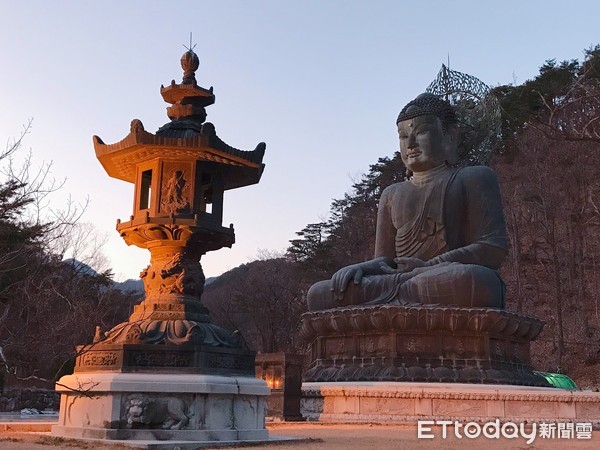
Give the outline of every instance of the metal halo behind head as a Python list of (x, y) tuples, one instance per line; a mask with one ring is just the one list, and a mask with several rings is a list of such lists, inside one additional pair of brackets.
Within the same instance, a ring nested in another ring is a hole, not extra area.
[(426, 92), (446, 99), (454, 108), (461, 133), (461, 137), (458, 149), (459, 159), (457, 165), (465, 166), (470, 165), (487, 164), (493, 152), (498, 146), (501, 136), (501, 115), (499, 102), (491, 92), (490, 88), (477, 78), (467, 74), (452, 70), (442, 63), (442, 67), (436, 78), (427, 88)]

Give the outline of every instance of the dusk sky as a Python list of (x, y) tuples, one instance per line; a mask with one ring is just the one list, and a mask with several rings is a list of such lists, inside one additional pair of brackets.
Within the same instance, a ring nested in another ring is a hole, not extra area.
[(398, 147), (395, 119), (402, 106), (426, 88), (449, 57), (451, 68), (474, 75), (489, 85), (521, 83), (534, 77), (546, 59), (581, 59), (585, 49), (600, 42), (600, 3), (592, 1), (376, 1), (327, 0), (277, 1), (228, 0), (212, 1), (66, 1), (0, 0), (0, 84), (3, 106), (0, 110), (0, 139), (7, 143), (31, 117), (34, 124), (17, 159), (23, 159), (31, 148), (34, 167), (52, 161), (52, 176), (67, 183), (52, 199), (50, 208), (62, 208), (69, 194), (79, 204), (91, 200), (81, 221), (92, 223), (98, 235), (108, 235), (104, 251), (118, 279), (136, 278), (149, 261), (149, 251), (126, 246), (115, 230), (116, 218), (126, 219), (132, 214), (133, 185), (109, 177), (95, 157), (91, 136), (97, 135), (109, 144), (127, 136), (131, 120), (138, 117), (152, 133), (169, 120), (158, 88), (182, 77), (179, 59), (192, 31), (201, 65), (196, 75), (199, 86), (213, 87), (217, 103), (207, 108), (208, 121), (213, 123), (220, 138), (235, 148), (250, 150), (263, 140), (267, 145), (264, 174), (260, 184), (226, 192), (224, 204), (224, 226), (234, 223), (237, 241), (233, 248), (207, 254), (202, 261), (206, 276), (214, 276), (256, 258), (262, 250), (282, 252), (299, 229), (325, 218), (333, 198), (341, 198), (378, 157), (392, 156)]

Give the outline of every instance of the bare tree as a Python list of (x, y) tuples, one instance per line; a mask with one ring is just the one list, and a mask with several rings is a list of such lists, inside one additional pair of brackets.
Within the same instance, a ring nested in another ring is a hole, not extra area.
[[(42, 164), (39, 169), (34, 169), (31, 154), (27, 155), (20, 164), (16, 163), (19, 151), (32, 126), (29, 121), (18, 138), (8, 143), (5, 150), (0, 153), (0, 359), (6, 373), (15, 379), (45, 380), (49, 386), (65, 367), (64, 363), (73, 357), (76, 345), (90, 341), (96, 324), (108, 327), (125, 319), (131, 303), (120, 291), (112, 288), (111, 274), (102, 258), (101, 237), (95, 240), (92, 226), (78, 223), (87, 205), (76, 205), (70, 200), (63, 209), (55, 207), (53, 194), (63, 187), (64, 181), (55, 181), (50, 174), (51, 164)], [(103, 270), (99, 273), (89, 268), (85, 271), (80, 270), (83, 263), (75, 264), (63, 261), (67, 251), (75, 258), (81, 258)]]
[[(539, 315), (549, 323), (541, 338), (553, 342), (554, 358), (550, 370), (565, 369), (582, 364), (574, 356), (583, 351), (589, 354), (600, 351), (600, 346), (592, 344), (589, 338), (598, 337), (598, 328), (590, 325), (589, 318), (593, 310), (590, 300), (596, 281), (587, 275), (592, 272), (594, 258), (600, 250), (597, 234), (599, 217), (596, 199), (600, 193), (594, 170), (600, 162), (600, 151), (588, 142), (560, 141), (550, 139), (535, 128), (528, 128), (515, 141), (515, 150), (509, 155), (497, 159), (495, 166), (500, 178), (504, 197), (508, 231), (511, 242), (511, 254), (505, 268), (509, 303), (515, 302), (517, 310)], [(549, 365), (548, 352), (536, 352), (536, 356), (545, 360), (544, 365)]]

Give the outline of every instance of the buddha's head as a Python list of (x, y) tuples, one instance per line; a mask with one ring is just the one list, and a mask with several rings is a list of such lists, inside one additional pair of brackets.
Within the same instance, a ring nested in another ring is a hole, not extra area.
[(404, 107), (398, 117), (397, 122), (402, 160), (411, 172), (424, 172), (440, 166), (446, 163), (456, 165), (458, 158), (457, 150), (459, 133), (455, 111), (450, 103), (432, 94), (426, 93), (420, 95)]

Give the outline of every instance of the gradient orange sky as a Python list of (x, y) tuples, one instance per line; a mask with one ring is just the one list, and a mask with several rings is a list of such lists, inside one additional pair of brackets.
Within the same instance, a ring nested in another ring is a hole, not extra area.
[(395, 120), (401, 107), (427, 87), (449, 55), (451, 68), (474, 75), (489, 85), (520, 83), (535, 76), (545, 60), (582, 58), (582, 50), (600, 42), (598, 31), (599, 3), (588, 1), (376, 1), (327, 0), (275, 1), (230, 0), (212, 1), (33, 1), (0, 0), (0, 93), (0, 140), (15, 137), (30, 117), (35, 120), (20, 157), (31, 147), (35, 165), (53, 160), (52, 173), (57, 179), (68, 178), (65, 187), (52, 198), (51, 207), (60, 208), (69, 194), (79, 203), (89, 196), (91, 202), (83, 219), (109, 238), (104, 249), (118, 279), (136, 278), (149, 259), (149, 252), (126, 246), (114, 229), (117, 218), (127, 219), (132, 212), (133, 186), (108, 177), (95, 157), (91, 139), (94, 133), (110, 144), (127, 136), (131, 119), (139, 118), (151, 133), (168, 121), (159, 88), (173, 79), (181, 81), (179, 59), (192, 31), (200, 64), (196, 79), (202, 87), (214, 86), (217, 103), (206, 110), (221, 139), (239, 149), (253, 149), (260, 140), (267, 144), (265, 173), (260, 184), (225, 193), (224, 224), (235, 225), (237, 241), (233, 248), (220, 250), (202, 258), (206, 276), (214, 276), (255, 258), (261, 249), (282, 251), (304, 226), (324, 219), (333, 198), (341, 198), (353, 182), (382, 156), (391, 156), (398, 147)]

